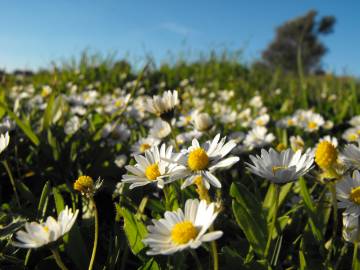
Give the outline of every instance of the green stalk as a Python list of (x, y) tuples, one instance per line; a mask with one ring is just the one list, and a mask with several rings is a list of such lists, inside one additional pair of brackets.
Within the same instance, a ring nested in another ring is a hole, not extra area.
[(53, 255), (56, 262), (60, 269), (64, 270), (68, 270), (68, 269), (63, 262), (57, 249), (58, 248), (51, 248), (51, 251)]
[(268, 256), (270, 247), (273, 233), (274, 231), (277, 219), (277, 215), (278, 209), (279, 199), (280, 187), (278, 184), (274, 184), (275, 186), (275, 207), (272, 222), (270, 226), (269, 234), (268, 237), (265, 249), (264, 256), (266, 259)]
[(2, 163), (5, 168), (10, 179), (11, 184), (14, 192), (16, 201), (19, 207), (20, 209), (21, 207), (21, 206), (18, 194), (16, 188), (15, 180), (9, 166), (7, 161), (5, 159)]
[[(212, 241), (210, 245), (211, 245), (211, 252), (213, 260), (213, 268), (214, 270), (218, 270), (219, 268), (219, 264), (217, 248), (216, 241), (214, 241), (216, 240)], [(210, 227), (210, 231), (214, 231), (213, 225)]]
[(333, 213), (333, 221), (334, 219), (332, 234), (332, 244), (326, 259), (327, 262), (331, 260), (331, 256), (332, 252), (335, 247), (334, 245), (337, 232), (338, 220), (338, 208), (336, 194), (336, 188), (334, 183), (332, 182), (328, 184), (332, 199)]
[(355, 242), (354, 245), (353, 257), (352, 262), (352, 269), (354, 270), (358, 270), (360, 267), (359, 268), (358, 257), (357, 259), (358, 255), (358, 242)]
[(95, 231), (93, 247), (92, 254), (90, 262), (88, 269), (88, 270), (92, 270), (96, 254), (97, 247), (98, 241), (99, 227), (98, 212), (95, 201), (92, 197), (91, 199), (92, 201), (94, 206), (95, 222)]

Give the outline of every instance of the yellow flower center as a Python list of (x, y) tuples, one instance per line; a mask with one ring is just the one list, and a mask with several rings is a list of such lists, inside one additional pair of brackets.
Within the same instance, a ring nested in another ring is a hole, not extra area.
[(122, 100), (117, 100), (115, 103), (116, 108), (117, 107), (121, 107), (123, 103)]
[(287, 122), (288, 127), (289, 126), (293, 126), (294, 125), (294, 121), (292, 119), (288, 119)]
[(198, 233), (196, 228), (195, 227), (192, 222), (188, 221), (184, 221), (174, 225), (171, 232), (171, 238), (173, 242), (179, 245), (188, 243), (188, 242), (196, 237)]
[(192, 171), (196, 171), (205, 169), (208, 166), (209, 162), (209, 158), (205, 150), (201, 148), (197, 148), (197, 149), (191, 151), (189, 155), (188, 160), (187, 162), (189, 167)]
[(148, 144), (146, 143), (142, 144), (140, 146), (140, 152), (143, 153), (148, 149), (152, 147)]
[(260, 120), (256, 120), (256, 125), (259, 126), (264, 126), (264, 123), (262, 119), (258, 119)]
[(317, 123), (313, 121), (310, 121), (308, 124), (308, 128), (311, 129), (316, 129), (317, 127)]
[(281, 143), (280, 143), (276, 146), (276, 150), (279, 152), (280, 152), (286, 149), (286, 148), (285, 144)]
[(146, 176), (148, 180), (152, 181), (157, 179), (161, 174), (159, 170), (158, 164), (156, 163), (150, 165), (146, 168), (145, 172), (145, 176)]
[(338, 154), (337, 150), (334, 145), (327, 141), (323, 141), (318, 144), (318, 145), (315, 152), (315, 161), (318, 165), (318, 166), (324, 170), (326, 170), (330, 168), (335, 164), (337, 160)]
[(360, 185), (359, 187), (353, 188), (351, 189), (350, 196), (351, 201), (355, 202), (356, 204), (360, 204)]
[(43, 228), (45, 232), (48, 232), (49, 230), (50, 229), (46, 226), (43, 227)]
[(349, 135), (348, 138), (349, 141), (356, 141), (358, 139), (358, 135), (353, 133)]
[(189, 115), (185, 117), (185, 125), (187, 125), (191, 122), (192, 118), (191, 115)]
[(94, 189), (94, 184), (93, 179), (89, 176), (81, 176), (75, 181), (74, 185), (74, 189), (83, 193), (88, 193), (93, 191)]
[(273, 166), (272, 169), (273, 174), (275, 175), (277, 171), (284, 170), (282, 169), (286, 169), (289, 167), (285, 166)]

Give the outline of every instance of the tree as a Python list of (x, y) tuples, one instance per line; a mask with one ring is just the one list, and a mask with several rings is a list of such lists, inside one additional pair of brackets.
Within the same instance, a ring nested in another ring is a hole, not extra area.
[(311, 10), (306, 14), (284, 23), (284, 24), (277, 28), (275, 39), (262, 54), (262, 63), (271, 68), (280, 67), (286, 71), (294, 72), (302, 68), (301, 72), (308, 73), (318, 71), (321, 67), (321, 59), (327, 51), (327, 49), (318, 37), (321, 35), (326, 35), (332, 33), (336, 20), (334, 16), (324, 16), (318, 21), (316, 21), (317, 11)]

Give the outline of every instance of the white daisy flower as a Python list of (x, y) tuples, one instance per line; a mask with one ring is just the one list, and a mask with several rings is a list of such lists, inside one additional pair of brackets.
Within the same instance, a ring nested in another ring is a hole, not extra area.
[(352, 117), (349, 122), (349, 124), (355, 127), (358, 126), (360, 126), (360, 115), (359, 115)]
[(6, 132), (5, 135), (3, 134), (0, 135), (0, 153), (2, 153), (8, 146), (10, 141), (10, 137), (8, 132)]
[(360, 128), (358, 127), (354, 127), (346, 130), (345, 131), (342, 136), (342, 138), (348, 142), (354, 142), (359, 140), (360, 136)]
[(173, 146), (166, 147), (165, 143), (159, 149), (157, 145), (145, 151), (145, 155), (133, 155), (137, 163), (133, 166), (128, 164), (125, 168), (132, 174), (127, 174), (123, 176), (122, 182), (130, 183), (130, 189), (137, 187), (146, 185), (152, 183), (156, 183), (159, 188), (163, 188), (166, 183), (165, 183), (164, 179), (181, 168), (175, 163), (170, 163), (164, 160), (177, 160), (179, 155), (173, 154)]
[(173, 116), (173, 114), (175, 107), (179, 105), (179, 102), (178, 93), (176, 90), (172, 91), (168, 90), (168, 91), (164, 92), (162, 96), (155, 95), (153, 98), (148, 100), (146, 104), (146, 110), (158, 116), (167, 121), (171, 119)]
[(192, 184), (197, 177), (202, 175), (203, 183), (208, 190), (210, 188), (210, 184), (218, 188), (221, 188), (221, 184), (217, 177), (213, 173), (217, 170), (223, 168), (228, 168), (239, 161), (239, 157), (232, 156), (224, 159), (224, 158), (237, 144), (232, 140), (226, 143), (226, 137), (223, 137), (220, 141), (220, 134), (217, 134), (213, 140), (207, 142), (201, 147), (197, 139), (193, 139), (192, 144), (187, 150), (183, 150), (177, 163), (181, 165), (183, 169), (175, 172), (171, 177), (172, 180), (183, 178), (185, 178), (185, 180), (181, 187), (182, 189)]
[(346, 213), (352, 213), (360, 216), (360, 175), (359, 171), (355, 170), (352, 176), (348, 175), (344, 176), (342, 180), (336, 182), (336, 194), (338, 201), (338, 208), (346, 208)]
[(285, 183), (297, 180), (300, 176), (304, 175), (312, 168), (313, 160), (313, 156), (307, 153), (301, 154), (301, 150), (294, 152), (290, 149), (278, 152), (272, 148), (270, 148), (269, 152), (264, 149), (261, 149), (261, 156), (257, 155), (256, 156), (250, 155), (250, 158), (253, 164), (245, 163), (250, 171), (255, 174), (261, 177), (271, 181), (277, 184)]
[(244, 145), (251, 149), (259, 147), (262, 147), (269, 144), (275, 140), (275, 136), (271, 133), (268, 133), (268, 131), (266, 127), (257, 126), (251, 130), (250, 130), (246, 136), (244, 141)]
[(78, 214), (78, 210), (76, 210), (74, 214), (71, 209), (66, 206), (60, 213), (57, 220), (50, 216), (46, 220), (46, 222), (42, 223), (33, 222), (25, 224), (25, 231), (18, 231), (16, 234), (16, 239), (18, 240), (13, 242), (12, 245), (22, 248), (38, 248), (40, 247), (56, 241), (68, 232), (69, 232), (73, 225), (76, 219)]
[(149, 136), (158, 139), (162, 139), (168, 136), (171, 132), (171, 127), (168, 122), (164, 121), (160, 119), (157, 119), (154, 123), (153, 127), (151, 128), (149, 132)]
[(359, 215), (354, 214), (352, 213), (348, 213), (344, 212), (343, 215), (343, 229), (342, 234), (345, 241), (354, 243), (359, 241)]
[(192, 120), (194, 127), (197, 131), (203, 132), (209, 130), (213, 125), (213, 121), (209, 114), (205, 113), (198, 113), (193, 116)]
[(259, 116), (254, 119), (253, 120), (251, 124), (252, 128), (253, 127), (261, 126), (262, 127), (267, 125), (270, 120), (270, 116), (268, 114), (264, 114)]
[(292, 151), (303, 150), (305, 145), (305, 144), (301, 136), (291, 136), (290, 138), (290, 142), (291, 148), (294, 150)]
[(344, 162), (347, 167), (350, 167), (360, 169), (360, 148), (353, 144), (346, 144), (341, 154), (343, 162)]
[(146, 137), (148, 138), (142, 138), (137, 141), (131, 148), (132, 154), (142, 154), (147, 150), (154, 146), (158, 146), (159, 145), (161, 141), (159, 139), (151, 137)]
[(149, 232), (148, 236), (143, 240), (144, 244), (148, 245), (150, 248), (146, 255), (155, 255), (159, 254), (164, 255), (169, 255), (182, 250), (190, 248), (195, 249), (199, 247), (204, 242), (208, 242), (213, 241), (219, 238), (223, 235), (223, 231), (215, 231), (207, 233), (206, 232), (214, 221), (218, 214), (215, 210), (215, 204), (213, 203), (208, 205), (204, 199), (200, 202), (196, 199), (188, 199), (185, 204), (185, 211), (179, 208), (177, 211), (170, 212), (170, 211), (165, 212), (163, 219), (157, 220), (153, 219), (153, 225), (148, 226), (147, 228)]

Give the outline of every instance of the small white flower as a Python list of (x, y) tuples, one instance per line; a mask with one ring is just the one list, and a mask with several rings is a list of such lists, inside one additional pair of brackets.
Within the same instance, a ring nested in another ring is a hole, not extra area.
[(267, 133), (268, 131), (266, 127), (256, 126), (258, 127), (256, 127), (249, 131), (245, 138), (244, 143), (249, 149), (257, 148), (258, 147), (262, 147), (269, 144), (275, 140), (275, 136), (271, 133)]
[(0, 153), (2, 153), (8, 146), (10, 141), (10, 137), (8, 132), (6, 132), (5, 135), (3, 134), (0, 135)]
[(74, 214), (71, 209), (66, 206), (60, 213), (57, 220), (50, 216), (46, 220), (46, 222), (42, 223), (33, 222), (25, 224), (25, 231), (18, 231), (16, 234), (17, 241), (14, 241), (12, 244), (17, 247), (24, 248), (38, 248), (42, 246), (46, 245), (59, 239), (71, 229), (76, 219), (78, 214), (78, 210), (76, 210)]
[(205, 113), (198, 113), (200, 114), (195, 114), (193, 117), (193, 124), (196, 130), (202, 132), (209, 130), (212, 127), (213, 123), (212, 119), (209, 114)]
[(153, 225), (148, 226), (147, 228), (149, 232), (148, 236), (143, 240), (144, 244), (148, 245), (150, 248), (146, 255), (155, 255), (159, 254), (164, 255), (169, 255), (189, 248), (196, 249), (204, 242), (208, 242), (213, 241), (219, 238), (223, 235), (223, 231), (215, 231), (207, 233), (207, 231), (214, 221), (218, 214), (215, 210), (214, 202), (208, 205), (204, 199), (200, 202), (196, 199), (188, 199), (185, 204), (185, 211), (179, 208), (177, 211), (170, 212), (170, 211), (165, 212), (163, 219), (157, 220), (153, 219)]
[(178, 161), (172, 161), (182, 165), (182, 170), (178, 170), (172, 174), (171, 179), (174, 180), (182, 178), (186, 178), (181, 187), (182, 189), (192, 184), (197, 177), (198, 176), (202, 176), (203, 182), (208, 190), (211, 184), (217, 188), (221, 188), (221, 183), (215, 175), (213, 174), (216, 170), (230, 167), (234, 164), (241, 158), (233, 156), (225, 158), (237, 144), (232, 140), (226, 143), (226, 137), (223, 137), (220, 141), (220, 134), (217, 134), (212, 141), (208, 141), (202, 147), (196, 139), (193, 139), (192, 144), (187, 150), (183, 150)]
[(120, 168), (121, 168), (126, 164), (127, 160), (127, 156), (123, 154), (120, 155), (116, 157), (114, 162), (116, 165), (117, 166)]
[(291, 136), (290, 139), (290, 143), (291, 147), (293, 150), (294, 151), (301, 150), (301, 152), (304, 148), (305, 144), (302, 138), (300, 137), (302, 136)]
[[(176, 90), (172, 91), (169, 90), (164, 92), (162, 96), (155, 95), (153, 98), (148, 100), (145, 108), (150, 112), (162, 118), (165, 117), (166, 119), (170, 118), (171, 120), (172, 116), (172, 113), (175, 108), (179, 103), (178, 93)], [(171, 114), (171, 116), (167, 118), (167, 114)]]
[(349, 124), (355, 127), (360, 126), (360, 115), (358, 115), (353, 117), (352, 117), (349, 122)]
[(294, 152), (290, 149), (279, 152), (271, 148), (268, 153), (265, 149), (261, 149), (261, 156), (257, 155), (256, 156), (250, 155), (250, 158), (253, 164), (245, 163), (250, 171), (255, 174), (261, 177), (271, 181), (277, 184), (285, 183), (297, 180), (301, 176), (307, 173), (312, 167), (313, 161), (313, 157), (306, 153), (302, 155), (300, 150)]
[(349, 167), (360, 169), (360, 148), (356, 146), (353, 144), (346, 144), (342, 152), (342, 159), (346, 166)]
[(132, 153), (135, 154), (142, 154), (147, 150), (154, 146), (158, 146), (159, 145), (161, 141), (158, 139), (152, 137), (148, 137), (146, 138), (142, 138), (137, 141), (131, 148)]
[(159, 188), (163, 188), (165, 184), (166, 184), (164, 180), (172, 173), (181, 168), (174, 163), (170, 163), (164, 160), (177, 160), (178, 155), (174, 155), (172, 146), (166, 147), (165, 143), (159, 149), (157, 145), (145, 151), (145, 155), (133, 155), (137, 163), (133, 166), (129, 165), (125, 167), (131, 174), (127, 174), (123, 176), (122, 182), (130, 183), (130, 189), (137, 187), (146, 185), (152, 183), (156, 183)]
[(357, 215), (353, 213), (348, 213), (344, 212), (343, 215), (343, 229), (342, 234), (345, 241), (355, 243), (355, 242), (359, 242), (359, 215)]
[(352, 213), (358, 215), (360, 214), (360, 175), (359, 171), (355, 170), (352, 176), (348, 175), (344, 176), (342, 180), (336, 182), (336, 196), (339, 201), (338, 206), (340, 208), (346, 208), (346, 213)]
[(171, 132), (171, 127), (168, 122), (164, 121), (160, 119), (157, 119), (152, 127), (149, 132), (149, 136), (158, 139), (162, 139), (168, 136)]

